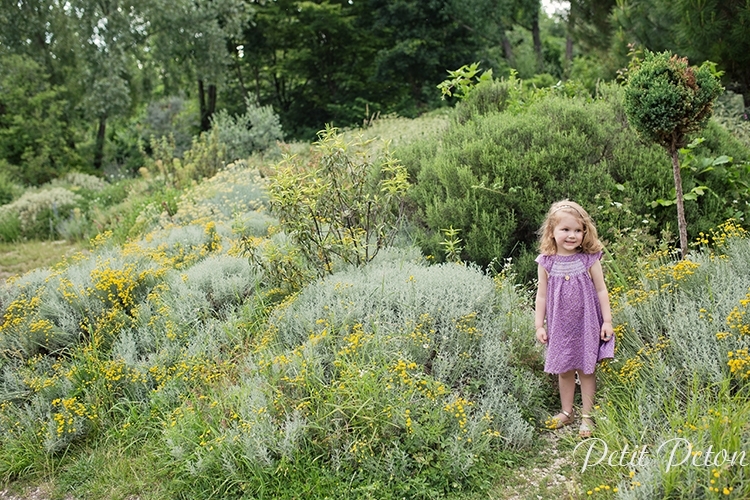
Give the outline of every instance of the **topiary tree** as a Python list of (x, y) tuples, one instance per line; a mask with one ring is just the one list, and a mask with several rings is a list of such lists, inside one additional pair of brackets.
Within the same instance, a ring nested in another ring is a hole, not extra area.
[(686, 58), (681, 58), (668, 52), (656, 53), (647, 51), (643, 60), (630, 70), (625, 93), (625, 111), (630, 123), (641, 136), (660, 145), (666, 149), (672, 161), (681, 250), (683, 258), (687, 251), (687, 227), (678, 153), (687, 143), (689, 134), (703, 128), (711, 115), (713, 101), (723, 92), (714, 63), (706, 62), (699, 67), (690, 67)]

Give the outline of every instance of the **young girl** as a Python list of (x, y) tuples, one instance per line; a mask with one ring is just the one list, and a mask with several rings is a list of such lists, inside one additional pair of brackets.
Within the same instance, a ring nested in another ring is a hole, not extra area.
[(574, 422), (573, 405), (577, 371), (581, 388), (582, 410), (579, 436), (586, 438), (591, 436), (593, 425), (590, 414), (593, 406), (596, 382), (594, 373), (597, 362), (614, 356), (613, 328), (608, 294), (600, 261), (603, 247), (599, 240), (595, 226), (587, 212), (578, 203), (564, 200), (552, 205), (540, 230), (540, 254), (536, 261), (538, 265), (538, 286), (535, 315), (536, 338), (548, 346), (544, 372), (558, 374), (562, 409), (549, 424), (551, 428), (559, 428)]

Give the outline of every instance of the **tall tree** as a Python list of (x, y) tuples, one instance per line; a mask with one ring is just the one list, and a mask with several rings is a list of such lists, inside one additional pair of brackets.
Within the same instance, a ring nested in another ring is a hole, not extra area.
[(173, 74), (179, 72), (192, 80), (196, 86), (201, 118), (201, 130), (209, 130), (211, 117), (216, 110), (219, 87), (224, 83), (227, 72), (232, 63), (231, 55), (236, 51), (237, 41), (243, 26), (249, 19), (250, 5), (242, 0), (153, 0), (149, 5), (150, 32), (153, 36), (151, 47), (166, 69), (172, 73), (164, 76), (179, 81), (184, 77)]
[(72, 130), (64, 115), (68, 106), (64, 88), (49, 84), (50, 78), (42, 64), (30, 58), (17, 54), (9, 54), (0, 48), (0, 160), (4, 160), (10, 167), (13, 175), (26, 184), (37, 185), (51, 180), (70, 168), (80, 165), (76, 151), (71, 145)]
[(510, 67), (516, 67), (514, 48), (509, 33), (515, 25), (520, 25), (531, 31), (537, 60), (537, 66), (539, 70), (543, 61), (541, 37), (539, 26), (539, 13), (541, 9), (541, 0), (454, 0), (453, 7), (455, 14), (462, 25), (467, 28), (474, 39), (485, 44), (490, 44), (501, 48), (504, 58)]
[(131, 101), (130, 79), (131, 80), (129, 59), (136, 57), (144, 42), (146, 25), (143, 15), (143, 3), (139, 0), (70, 0), (73, 17), (78, 20), (78, 31), (82, 35), (80, 53), (84, 62), (80, 71), (81, 84), (87, 90), (82, 102), (86, 116), (95, 122), (95, 142), (93, 158), (93, 167), (98, 170), (102, 168), (108, 119), (126, 113)]
[(41, 65), (51, 85), (65, 85), (71, 72), (75, 71), (79, 56), (78, 51), (78, 35), (74, 21), (71, 17), (72, 10), (70, 4), (54, 0), (0, 0), (0, 45), (12, 53), (22, 55), (35, 61)]
[(78, 108), (83, 92), (76, 80), (79, 68), (79, 38), (69, 4), (62, 4), (55, 0), (0, 0), (0, 71), (3, 82), (0, 97), (0, 133), (5, 139), (6, 147), (1, 147), (0, 157), (9, 162), (24, 182), (33, 184), (47, 181), (68, 169), (80, 165), (76, 150), (82, 123)]
[(669, 0), (619, 0), (612, 10), (612, 24), (614, 28), (623, 32), (627, 42), (635, 42), (652, 51), (662, 51), (676, 48), (672, 27), (677, 23), (672, 6), (673, 2)]
[(693, 60), (700, 61), (709, 60), (715, 62), (725, 73), (725, 81), (750, 98), (750, 2), (743, 0), (678, 0), (671, 4), (677, 21), (672, 27), (676, 43), (676, 49)]
[(723, 79), (724, 83), (750, 97), (750, 2), (739, 0), (618, 0), (612, 11), (612, 26), (621, 33), (621, 43), (636, 43), (652, 51), (671, 50), (685, 55), (693, 61), (699, 62), (709, 60), (716, 63), (724, 72)]
[(478, 38), (472, 35), (470, 26), (462, 22), (453, 0), (366, 0), (361, 3), (368, 16), (361, 15), (361, 22), (367, 23), (369, 34), (380, 42), (377, 48), (373, 78), (375, 84), (383, 85), (401, 102), (396, 104), (397, 110), (405, 114), (413, 114), (428, 108), (432, 102), (440, 100), (434, 86), (444, 79), (446, 70), (459, 67), (474, 59), (477, 52)]
[(258, 5), (252, 23), (247, 25), (242, 40), (245, 50), (242, 59), (249, 75), (247, 88), (261, 104), (272, 104), (281, 116), (285, 130), (293, 136), (313, 139), (326, 123), (333, 123), (337, 126), (347, 126), (363, 119), (366, 107), (375, 100), (376, 90), (368, 81), (373, 59), (373, 41), (358, 24), (357, 8), (346, 1), (306, 1), (279, 0)]

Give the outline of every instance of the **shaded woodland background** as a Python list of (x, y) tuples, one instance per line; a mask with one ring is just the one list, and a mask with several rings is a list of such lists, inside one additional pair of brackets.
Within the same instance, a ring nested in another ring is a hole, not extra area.
[(598, 81), (616, 80), (632, 49), (669, 50), (689, 58), (692, 65), (711, 59), (724, 74), (725, 88), (746, 95), (750, 86), (749, 7), (740, 1), (575, 0), (558, 15), (547, 16), (539, 0), (345, 0), (341, 1), (241, 0), (110, 1), (102, 0), (3, 0), (0, 6), (0, 170), (27, 186), (42, 184), (73, 170), (97, 174), (132, 176), (155, 150), (154, 141), (170, 136), (178, 156), (190, 147), (193, 136), (209, 130), (218, 112), (236, 118), (255, 108), (273, 111), (287, 140), (312, 140), (325, 123), (344, 128), (384, 114), (412, 117), (447, 104), (435, 89), (450, 70), (475, 61), (498, 77), (507, 76), (513, 68), (521, 78), (541, 86), (576, 79), (593, 92)]

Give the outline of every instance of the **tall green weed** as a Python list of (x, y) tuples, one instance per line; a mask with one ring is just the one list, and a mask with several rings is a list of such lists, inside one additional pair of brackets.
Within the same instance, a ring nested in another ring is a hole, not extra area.
[(279, 220), (280, 227), (293, 240), (311, 269), (320, 277), (330, 274), (340, 265), (363, 265), (373, 259), (381, 249), (392, 243), (404, 214), (404, 196), (409, 184), (406, 171), (400, 163), (391, 156), (387, 148), (368, 148), (369, 141), (358, 140), (348, 141), (333, 128), (327, 128), (316, 143), (316, 156), (308, 164), (295, 157), (287, 157), (280, 164), (269, 185), (270, 210)]

